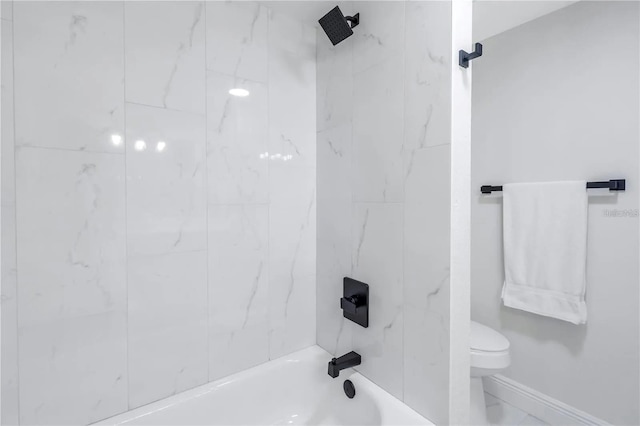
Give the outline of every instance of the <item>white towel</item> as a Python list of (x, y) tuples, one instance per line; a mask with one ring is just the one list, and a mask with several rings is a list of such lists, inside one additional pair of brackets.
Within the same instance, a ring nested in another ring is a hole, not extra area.
[(587, 315), (585, 299), (586, 280), (587, 226), (588, 204), (585, 180), (563, 182), (506, 184), (503, 188), (503, 210), (505, 281), (502, 293), (503, 305), (578, 324), (586, 323)]

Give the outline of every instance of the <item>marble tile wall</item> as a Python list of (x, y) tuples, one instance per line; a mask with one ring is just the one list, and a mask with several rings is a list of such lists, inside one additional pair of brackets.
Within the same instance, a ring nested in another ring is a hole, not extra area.
[(2, 305), (1, 332), (2, 338), (1, 347), (1, 384), (2, 408), (0, 424), (18, 424), (18, 371), (16, 273), (15, 186), (13, 96), (13, 25), (12, 2), (2, 2), (0, 12), (1, 50), (0, 93), (2, 130), (0, 152), (1, 186), (0, 190), (1, 228), (0, 242), (1, 246), (1, 301)]
[[(449, 1), (373, 2), (340, 2), (344, 14), (361, 13), (361, 23), (350, 38), (333, 47), (321, 30), (317, 35), (317, 145), (318, 159), (317, 330), (318, 344), (336, 356), (355, 350), (364, 357), (359, 371), (422, 414), (438, 424), (448, 422), (449, 233), (450, 117), (450, 80), (451, 6)], [(369, 283), (371, 296), (370, 326), (364, 329), (344, 319), (338, 305), (344, 275)]]
[[(3, 1), (1, 18), (2, 46), (2, 424), (87, 424), (233, 373), (316, 343), (316, 272), (315, 29), (254, 2), (21, 2), (11, 6)], [(237, 86), (251, 91), (247, 98), (233, 97), (227, 92)]]

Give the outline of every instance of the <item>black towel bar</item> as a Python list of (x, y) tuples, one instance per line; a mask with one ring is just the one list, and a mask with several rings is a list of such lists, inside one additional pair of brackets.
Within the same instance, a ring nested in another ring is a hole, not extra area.
[[(616, 180), (603, 181), (587, 182), (586, 187), (587, 189), (602, 188), (608, 189), (611, 191), (624, 191), (626, 188), (626, 183), (625, 179), (614, 179)], [(504, 187), (500, 186), (483, 185), (485, 186), (481, 186), (481, 193), (485, 194), (489, 194), (495, 191), (502, 191)]]

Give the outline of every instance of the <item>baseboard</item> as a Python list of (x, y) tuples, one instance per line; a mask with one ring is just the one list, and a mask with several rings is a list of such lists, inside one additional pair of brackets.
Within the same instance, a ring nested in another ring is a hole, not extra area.
[(609, 423), (568, 405), (540, 392), (530, 388), (520, 383), (501, 375), (484, 377), (484, 388), (486, 392), (507, 403), (538, 418), (543, 421), (552, 425), (609, 425)]

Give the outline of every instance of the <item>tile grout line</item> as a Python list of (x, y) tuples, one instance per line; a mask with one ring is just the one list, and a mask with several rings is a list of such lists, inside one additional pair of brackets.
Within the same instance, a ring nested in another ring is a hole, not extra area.
[[(156, 109), (165, 111), (181, 113), (186, 114), (191, 114), (201, 116), (206, 116), (206, 105), (205, 108), (205, 112), (192, 111), (183, 109), (178, 109), (160, 106), (140, 102), (130, 101), (125, 100), (125, 104), (135, 105), (138, 106)], [(205, 73), (207, 72), (205, 69)]]
[[(351, 65), (351, 74), (349, 77), (351, 80), (351, 85), (350, 114), (349, 118), (350, 126), (350, 139), (349, 143), (350, 153), (350, 162), (349, 175), (350, 195), (351, 199), (349, 209), (349, 229), (350, 237), (347, 249), (349, 253), (350, 276), (353, 277), (355, 272), (353, 252), (354, 234), (354, 219), (356, 208), (356, 203), (354, 191), (355, 173), (355, 154), (354, 131), (355, 93), (355, 73), (354, 69), (355, 55), (355, 50), (356, 38), (348, 46)], [(350, 338), (350, 346), (355, 348), (355, 339), (356, 333), (350, 332), (348, 337)], [(354, 0), (350, 2), (351, 12), (355, 12), (355, 7)], [(339, 295), (342, 295), (342, 290), (338, 283), (339, 291)], [(340, 320), (344, 323), (344, 318)]]
[(11, 142), (13, 145), (13, 165), (14, 195), (13, 199), (14, 209), (14, 248), (15, 252), (14, 256), (15, 264), (13, 265), (15, 269), (15, 288), (14, 292), (16, 312), (15, 318), (16, 322), (16, 352), (17, 382), (16, 386), (17, 392), (17, 410), (18, 424), (20, 424), (21, 415), (21, 411), (20, 407), (21, 403), (20, 392), (21, 383), (20, 378), (20, 348), (19, 323), (18, 270), (17, 264), (18, 262), (18, 241), (17, 200), (18, 195), (17, 190), (17, 165), (16, 134), (16, 105), (15, 100), (16, 96), (15, 83), (16, 78), (15, 67), (15, 9), (12, 3), (11, 38), (12, 82), (12, 94), (13, 132), (13, 139)]
[(84, 153), (102, 155), (107, 155), (124, 156), (124, 153), (115, 152), (101, 151), (82, 149), (76, 149), (56, 147), (43, 146), (31, 145), (19, 145), (15, 144), (15, 148), (21, 150), (34, 149), (49, 150), (65, 152), (74, 153)]
[(205, 224), (206, 240), (206, 304), (207, 308), (206, 315), (206, 333), (205, 333), (207, 353), (207, 373), (206, 382), (211, 382), (211, 343), (210, 339), (211, 295), (210, 271), (209, 262), (210, 257), (209, 246), (209, 220), (210, 216), (209, 189), (209, 172), (208, 168), (209, 164), (208, 117), (208, 96), (209, 82), (207, 66), (208, 58), (208, 46), (207, 41), (208, 39), (207, 4), (206, 0), (202, 2), (203, 8), (202, 12), (204, 15), (204, 68), (205, 88), (204, 92), (205, 102), (205, 137), (204, 182), (206, 206), (205, 207), (206, 220)]
[[(237, 81), (248, 82), (261, 85), (268, 85), (268, 78), (264, 81), (259, 80), (245, 77), (241, 77), (236, 74), (232, 74), (228, 72), (221, 71), (214, 68), (209, 68), (206, 64), (205, 70), (207, 73), (212, 72), (210, 73), (218, 74), (222, 76), (232, 78)], [(217, 0), (212, 0), (215, 1)]]
[(402, 384), (401, 389), (401, 400), (405, 403), (405, 378), (406, 368), (405, 364), (406, 326), (406, 320), (405, 309), (406, 297), (405, 293), (406, 289), (405, 275), (406, 257), (405, 239), (406, 211), (405, 205), (406, 197), (406, 186), (407, 182), (406, 175), (405, 153), (406, 143), (406, 101), (407, 95), (406, 86), (406, 79), (407, 33), (408, 29), (407, 20), (407, 16), (408, 10), (405, 2), (402, 3), (403, 11), (403, 26), (404, 26), (402, 46), (402, 83), (403, 87), (402, 92), (402, 136), (400, 139), (402, 142), (401, 150), (402, 162), (402, 216), (401, 223), (402, 229), (401, 233), (402, 243), (401, 255), (402, 255), (401, 269), (402, 291), (402, 300), (401, 304), (402, 316), (402, 340), (401, 351), (402, 355), (400, 380)]
[(180, 250), (176, 250), (157, 252), (135, 253), (129, 253), (128, 257), (132, 259), (143, 259), (147, 258), (169, 256), (186, 254), (195, 253), (202, 253), (207, 251), (205, 247), (200, 249)]
[(130, 395), (130, 340), (129, 331), (130, 327), (129, 320), (129, 264), (128, 241), (129, 237), (128, 222), (128, 184), (127, 180), (128, 174), (128, 164), (127, 147), (128, 143), (127, 134), (127, 111), (126, 82), (127, 82), (126, 73), (126, 2), (122, 1), (122, 21), (123, 25), (122, 30), (123, 37), (122, 41), (123, 53), (123, 115), (124, 167), (125, 225), (125, 277), (126, 299), (125, 303), (126, 309), (125, 313), (126, 348), (126, 394), (127, 410), (131, 410)]
[[(266, 284), (267, 295), (267, 361), (272, 360), (272, 319), (271, 300), (272, 296), (271, 283), (271, 270), (270, 266), (271, 252), (271, 214), (272, 210), (271, 199), (271, 162), (267, 160), (267, 197), (268, 201), (267, 216), (267, 251), (266, 255), (267, 285)], [(270, 33), (271, 31), (271, 9), (265, 7), (266, 19), (266, 69), (267, 107), (266, 111), (267, 115), (267, 152), (270, 152), (271, 126), (272, 128), (271, 115), (271, 90), (272, 86), (270, 81), (271, 51)], [(257, 3), (259, 9), (257, 14), (260, 14), (261, 4)]]

